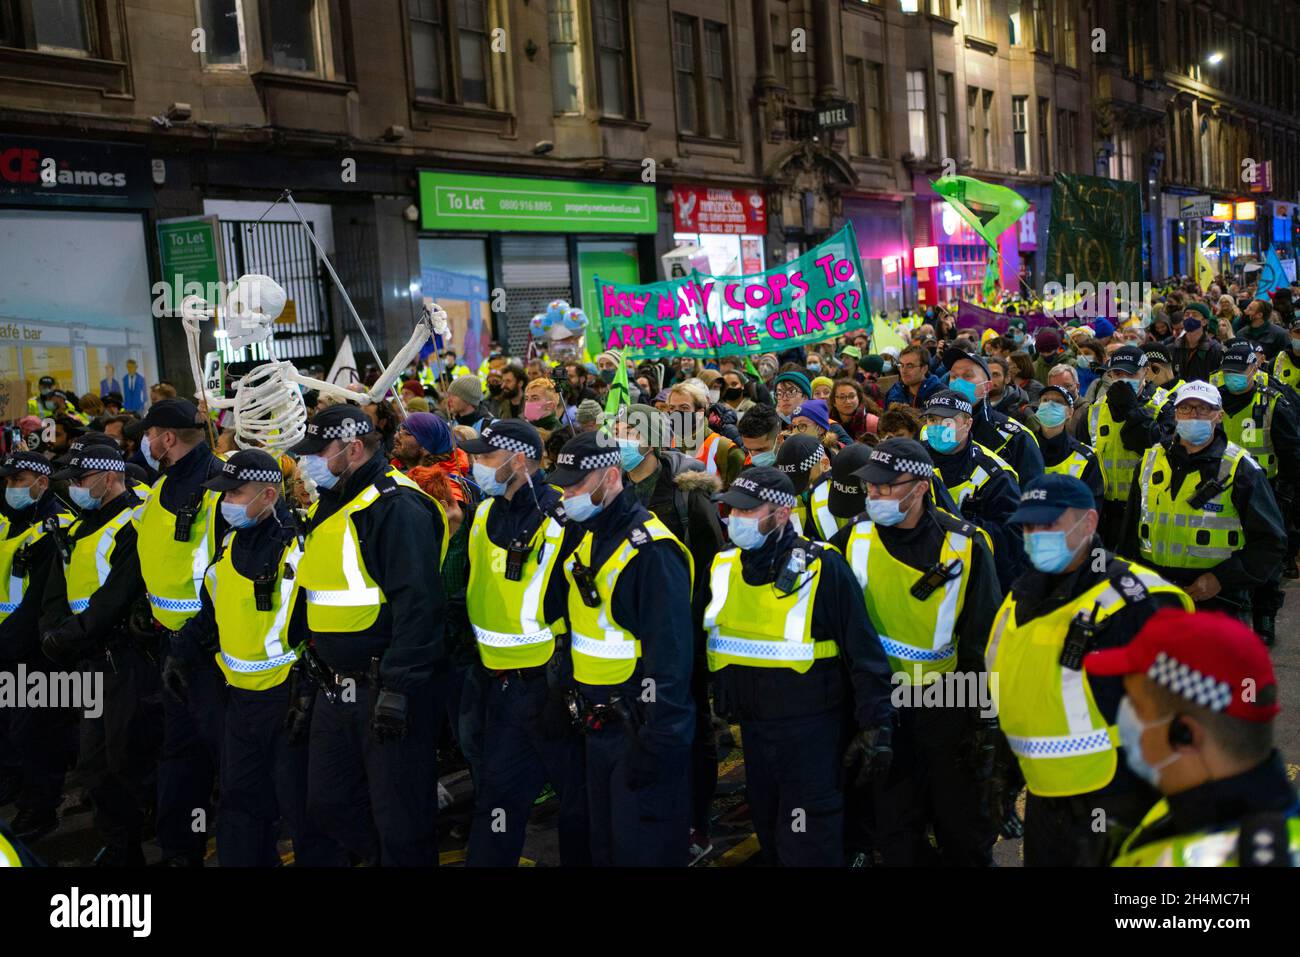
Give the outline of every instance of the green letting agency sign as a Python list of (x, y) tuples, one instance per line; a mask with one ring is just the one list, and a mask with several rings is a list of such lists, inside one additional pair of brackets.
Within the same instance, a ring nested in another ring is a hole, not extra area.
[(422, 228), (430, 230), (465, 230), (611, 233), (656, 233), (655, 190), (653, 186), (556, 180), (419, 171)]

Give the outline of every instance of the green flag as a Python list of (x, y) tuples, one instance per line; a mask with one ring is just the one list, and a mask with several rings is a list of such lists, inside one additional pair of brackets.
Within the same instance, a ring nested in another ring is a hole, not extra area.
[(745, 357), (746, 371), (757, 380), (761, 381), (762, 377), (761, 374), (755, 365), (750, 355), (746, 355)]
[(996, 246), (998, 237), (1028, 210), (1029, 203), (1016, 192), (1008, 187), (984, 182), (969, 176), (954, 175), (942, 177), (930, 185), (990, 246)]
[(607, 418), (615, 417), (623, 406), (630, 404), (630, 391), (626, 363), (623, 358), (621, 351), (615, 351), (618, 361), (614, 379), (610, 385), (605, 408)]

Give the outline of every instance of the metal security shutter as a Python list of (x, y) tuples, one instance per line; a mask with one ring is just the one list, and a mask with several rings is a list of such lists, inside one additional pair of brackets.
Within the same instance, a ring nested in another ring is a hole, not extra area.
[(523, 356), (527, 345), (530, 321), (534, 315), (545, 310), (550, 302), (557, 299), (573, 302), (573, 286), (566, 237), (531, 236), (502, 236), (500, 242), (500, 278), (506, 294), (505, 325), (506, 346), (512, 355)]

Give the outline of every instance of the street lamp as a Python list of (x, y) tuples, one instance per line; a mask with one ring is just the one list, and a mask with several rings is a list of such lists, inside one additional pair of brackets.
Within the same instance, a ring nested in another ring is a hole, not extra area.
[(1207, 63), (1212, 66), (1217, 66), (1224, 58), (1224, 53), (1217, 51), (1210, 54), (1207, 58)]

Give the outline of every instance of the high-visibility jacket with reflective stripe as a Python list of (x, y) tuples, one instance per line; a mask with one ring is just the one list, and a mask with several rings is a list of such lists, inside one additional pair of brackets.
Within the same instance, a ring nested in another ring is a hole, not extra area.
[[(838, 647), (834, 641), (814, 641), (811, 632), (813, 611), (820, 582), (821, 562), (819, 556), (810, 559), (794, 593), (782, 594), (770, 583), (753, 587), (743, 580), (740, 548), (731, 547), (716, 554), (712, 564), (710, 584), (711, 600), (705, 611), (703, 623), (707, 636), (707, 662), (710, 671), (717, 671), (730, 665), (757, 667), (787, 667), (798, 673), (806, 673), (817, 659), (838, 656)], [(797, 546), (810, 553), (810, 543), (802, 541)]]
[(1274, 361), (1272, 375), (1285, 385), (1300, 391), (1300, 359), (1293, 350), (1288, 349), (1278, 353)]
[[(46, 533), (43, 522), (37, 521), (21, 533), (0, 541), (0, 583), (5, 591), (0, 596), (0, 623), (21, 607), (30, 579), (30, 568), (22, 575), (14, 575), (14, 562), (19, 553), (34, 546)], [(73, 521), (72, 514), (65, 512), (56, 513), (59, 525), (66, 529)], [(8, 522), (4, 528), (8, 531)]]
[(125, 508), (92, 534), (80, 539), (75, 538), (79, 522), (74, 522), (69, 531), (73, 539), (71, 543), (71, 558), (65, 569), (66, 594), (70, 609), (75, 614), (80, 614), (88, 608), (93, 594), (107, 579), (111, 570), (111, 560), (115, 550), (117, 533), (133, 520), (133, 509)]
[(964, 480), (954, 485), (945, 484), (954, 502), (959, 508), (967, 498), (977, 493), (989, 480), (998, 469), (1007, 470), (1015, 480), (1016, 472), (1005, 460), (985, 447), (972, 440), (976, 462), (975, 466)]
[(1091, 444), (1100, 465), (1104, 482), (1104, 496), (1107, 501), (1127, 502), (1134, 472), (1141, 461), (1141, 453), (1131, 451), (1124, 446), (1121, 436), (1122, 424), (1115, 421), (1104, 398), (1100, 396), (1089, 408), (1088, 422)]
[(1139, 549), (1143, 560), (1171, 568), (1211, 568), (1226, 560), (1245, 543), (1240, 516), (1232, 498), (1237, 470), (1248, 453), (1230, 441), (1225, 447), (1216, 477), (1225, 489), (1211, 498), (1200, 508), (1193, 508), (1188, 501), (1201, 481), (1200, 473), (1194, 469), (1184, 475), (1181, 489), (1171, 490), (1172, 469), (1163, 445), (1158, 444), (1146, 452), (1140, 472), (1141, 504), (1139, 531)]
[(892, 556), (881, 539), (875, 523), (865, 520), (854, 524), (844, 553), (863, 591), (869, 616), (878, 633), (894, 674), (902, 674), (906, 684), (923, 684), (929, 675), (954, 671), (958, 654), (953, 630), (963, 606), (972, 563), (973, 541), (970, 536), (946, 529), (938, 563), (946, 566), (954, 560), (961, 560), (961, 574), (935, 590), (923, 601), (914, 597), (910, 590), (924, 573)]
[(829, 475), (811, 490), (807, 510), (810, 521), (809, 537), (818, 541), (827, 542), (851, 519), (835, 517), (829, 509), (829, 496), (831, 481)]
[(1257, 386), (1252, 401), (1232, 415), (1224, 412), (1222, 422), (1225, 433), (1229, 441), (1240, 446), (1253, 456), (1269, 478), (1275, 477), (1279, 468), (1271, 435), (1273, 419), (1281, 394), (1269, 385), (1263, 388)]
[(1095, 624), (1102, 624), (1132, 599), (1125, 594), (1126, 578), (1137, 583), (1126, 589), (1134, 595), (1162, 593), (1176, 595), (1189, 612), (1193, 605), (1184, 592), (1148, 569), (1133, 563), (1124, 574), (1105, 579), (1049, 614), (1019, 622), (1014, 595), (1008, 595), (995, 617), (984, 659), (995, 688), (999, 723), (1017, 757), (1029, 790), (1038, 796), (1053, 797), (1088, 793), (1109, 784), (1117, 767), (1118, 731), (1106, 722), (1096, 705), (1086, 672), (1062, 667), (1059, 661), (1071, 622), (1080, 612), (1095, 616)]
[[(372, 482), (308, 533), (303, 554), (298, 567), (297, 582), (306, 600), (308, 626), (313, 632), (350, 633), (365, 631), (377, 621), (381, 607), (388, 600), (365, 566), (355, 525), (356, 516), (376, 502), (381, 494), (380, 488)], [(392, 468), (384, 474), (396, 484), (415, 490), (435, 503), (442, 522), (442, 537), (439, 554), (439, 565), (445, 559), (449, 543), (446, 515), (441, 503), (426, 494), (413, 480)], [(318, 501), (308, 511), (309, 520), (315, 515)]]
[[(1221, 830), (1197, 832), (1149, 842), (1135, 848), (1145, 832), (1163, 823), (1170, 813), (1167, 800), (1162, 798), (1147, 814), (1139, 825), (1124, 841), (1111, 867), (1239, 867), (1240, 824), (1236, 823)], [(1300, 867), (1300, 819), (1294, 807), (1287, 816), (1288, 848), (1272, 848), (1274, 854), (1288, 856), (1290, 867)]]
[(215, 659), (230, 685), (246, 690), (259, 691), (275, 687), (286, 679), (297, 656), (287, 642), (287, 631), (296, 596), (296, 571), (302, 555), (296, 539), (285, 546), (276, 565), (278, 577), (271, 594), (271, 610), (257, 610), (254, 583), (235, 568), (232, 557), (232, 545), (238, 531), (232, 530), (226, 533), (218, 558), (205, 574), (205, 587), (213, 605), (220, 647)]
[[(611, 685), (623, 683), (634, 673), (637, 659), (641, 658), (641, 642), (631, 631), (613, 618), (612, 596), (620, 576), (636, 553), (638, 547), (630, 538), (641, 526), (634, 526), (620, 545), (614, 549), (599, 570), (592, 572), (599, 601), (598, 607), (587, 606), (572, 571), (576, 563), (590, 567), (594, 535), (589, 530), (565, 563), (564, 570), (569, 583), (567, 610), (574, 678), (581, 683), (591, 685)], [(686, 548), (657, 517), (652, 516), (642, 527), (652, 540), (669, 540), (680, 548), (687, 561), (689, 574), (693, 582), (693, 560)]]
[(554, 518), (548, 517), (538, 526), (529, 543), (530, 550), (518, 581), (509, 581), (506, 576), (508, 551), (491, 540), (487, 532), (488, 517), (497, 500), (489, 497), (479, 505), (469, 532), (468, 551), (470, 564), (466, 598), (468, 615), (484, 667), (493, 670), (508, 670), (540, 666), (548, 662), (554, 650), (554, 630), (545, 619), (544, 602), (563, 541), (563, 528)]
[(3, 834), (0, 834), (0, 868), (15, 868), (24, 866), (22, 860), (17, 850)]
[(215, 549), (215, 516), (220, 496), (219, 492), (206, 489), (197, 501), (197, 512), (192, 520), (188, 540), (175, 541), (177, 515), (161, 505), (161, 492), (168, 479), (164, 474), (154, 485), (150, 494), (138, 511), (137, 527), (141, 572), (154, 618), (166, 629), (177, 630), (201, 609), (200, 591), (208, 564)]
[(1053, 474), (1062, 474), (1077, 478), (1081, 478), (1088, 465), (1095, 457), (1095, 453), (1085, 452), (1079, 449), (1073, 449), (1069, 455), (1053, 465), (1045, 465), (1046, 472)]

